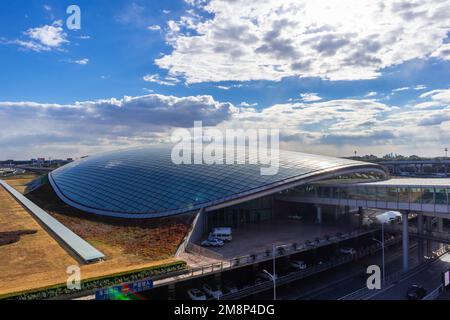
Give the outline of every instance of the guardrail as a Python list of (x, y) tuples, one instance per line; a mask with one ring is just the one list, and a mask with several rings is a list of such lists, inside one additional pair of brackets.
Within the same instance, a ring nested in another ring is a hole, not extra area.
[[(450, 244), (450, 233), (431, 231), (427, 231), (425, 230), (421, 233), (419, 232), (417, 227), (408, 227), (408, 231), (411, 236), (419, 238), (427, 239), (439, 242), (439, 241)], [(385, 227), (387, 231), (395, 232), (399, 233), (402, 232), (402, 226), (396, 225), (389, 225)]]
[[(273, 252), (272, 248), (267, 248), (265, 251), (238, 257), (232, 259), (226, 260), (211, 264), (207, 264), (189, 269), (182, 274), (166, 274), (163, 279), (154, 282), (154, 286), (157, 287), (205, 275), (211, 273), (226, 271), (250, 265), (259, 262), (267, 261), (273, 259)], [(307, 241), (302, 244), (295, 243), (279, 246), (278, 245), (275, 251), (275, 258), (280, 258), (285, 256), (303, 252), (332, 244), (359, 236), (379, 230), (380, 229), (377, 225), (376, 227), (368, 228), (361, 230), (355, 230), (351, 232), (340, 234), (321, 239), (317, 239), (314, 241)]]
[(440, 286), (432, 291), (421, 300), (434, 300), (439, 297), (439, 296), (443, 291), (443, 285), (440, 285)]

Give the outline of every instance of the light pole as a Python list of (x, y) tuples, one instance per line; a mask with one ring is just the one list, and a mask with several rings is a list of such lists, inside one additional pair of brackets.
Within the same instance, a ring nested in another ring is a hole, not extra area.
[(383, 288), (385, 285), (385, 256), (384, 233), (384, 223), (381, 223), (381, 236), (382, 240), (380, 241), (377, 239), (373, 238), (372, 240), (373, 240), (381, 244), (382, 248), (382, 278)]
[(447, 146), (444, 150), (445, 152), (445, 156), (447, 159), (448, 150)]
[(275, 270), (276, 260), (275, 256), (276, 252), (276, 248), (274, 244), (272, 246), (273, 267), (272, 265), (273, 273), (274, 274), (269, 273), (267, 270), (261, 270), (265, 273), (272, 279), (273, 283), (273, 291), (274, 297), (273, 299), (275, 302), (276, 298), (276, 268)]
[(266, 273), (271, 279), (273, 282), (273, 299), (275, 302), (276, 298), (276, 277), (267, 271), (268, 270), (263, 269), (262, 272)]

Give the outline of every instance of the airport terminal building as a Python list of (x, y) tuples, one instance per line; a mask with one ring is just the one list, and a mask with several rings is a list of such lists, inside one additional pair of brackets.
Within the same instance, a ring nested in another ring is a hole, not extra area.
[(91, 156), (69, 164), (50, 173), (49, 180), (56, 194), (67, 204), (88, 213), (123, 218), (155, 218), (181, 214), (194, 213), (203, 210), (216, 213), (211, 217), (217, 224), (236, 225), (242, 220), (253, 221), (270, 219), (272, 212), (272, 201), (270, 196), (299, 186), (330, 179), (351, 179), (359, 181), (377, 181), (389, 178), (385, 168), (375, 164), (289, 151), (280, 151), (278, 174), (265, 176), (260, 174), (260, 165), (250, 164), (220, 164), (208, 165), (186, 164), (177, 165), (171, 162), (171, 148), (157, 146), (117, 151)]

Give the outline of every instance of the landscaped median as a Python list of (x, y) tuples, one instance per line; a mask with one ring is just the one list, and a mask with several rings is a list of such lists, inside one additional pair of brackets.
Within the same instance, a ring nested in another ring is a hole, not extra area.
[(66, 299), (83, 294), (88, 295), (93, 294), (96, 290), (125, 283), (132, 282), (165, 274), (183, 270), (187, 268), (186, 262), (182, 261), (177, 261), (169, 263), (163, 264), (137, 270), (127, 272), (123, 272), (105, 276), (92, 278), (82, 281), (81, 282), (81, 290), (72, 290), (68, 289), (66, 283), (33, 290), (31, 290), (3, 295), (0, 295), (0, 299), (27, 300), (37, 300), (57, 298), (60, 299)]

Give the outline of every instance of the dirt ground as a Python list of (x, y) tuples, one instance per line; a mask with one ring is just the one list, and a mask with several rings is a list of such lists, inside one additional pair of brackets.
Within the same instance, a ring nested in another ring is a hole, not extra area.
[[(105, 261), (87, 265), (80, 265), (82, 279), (90, 278), (139, 269), (169, 262), (174, 260), (173, 255), (188, 229), (191, 218), (187, 217), (168, 220), (135, 221), (127, 224), (122, 220), (109, 221), (89, 216), (85, 213), (77, 212), (62, 203), (58, 199), (52, 198), (53, 191), (49, 189), (43, 189), (40, 194), (33, 192), (28, 197), (76, 233), (89, 242), (106, 255)], [(38, 223), (5, 189), (0, 186), (0, 232), (12, 232), (30, 230), (38, 231), (34, 234), (23, 235), (19, 241), (12, 244), (0, 246), (0, 295), (48, 286), (56, 284), (65, 283), (67, 279), (66, 271), (68, 266), (80, 264), (51, 236)], [(8, 179), (7, 182), (19, 190), (24, 190), (24, 183), (33, 179), (20, 177), (19, 179)]]

